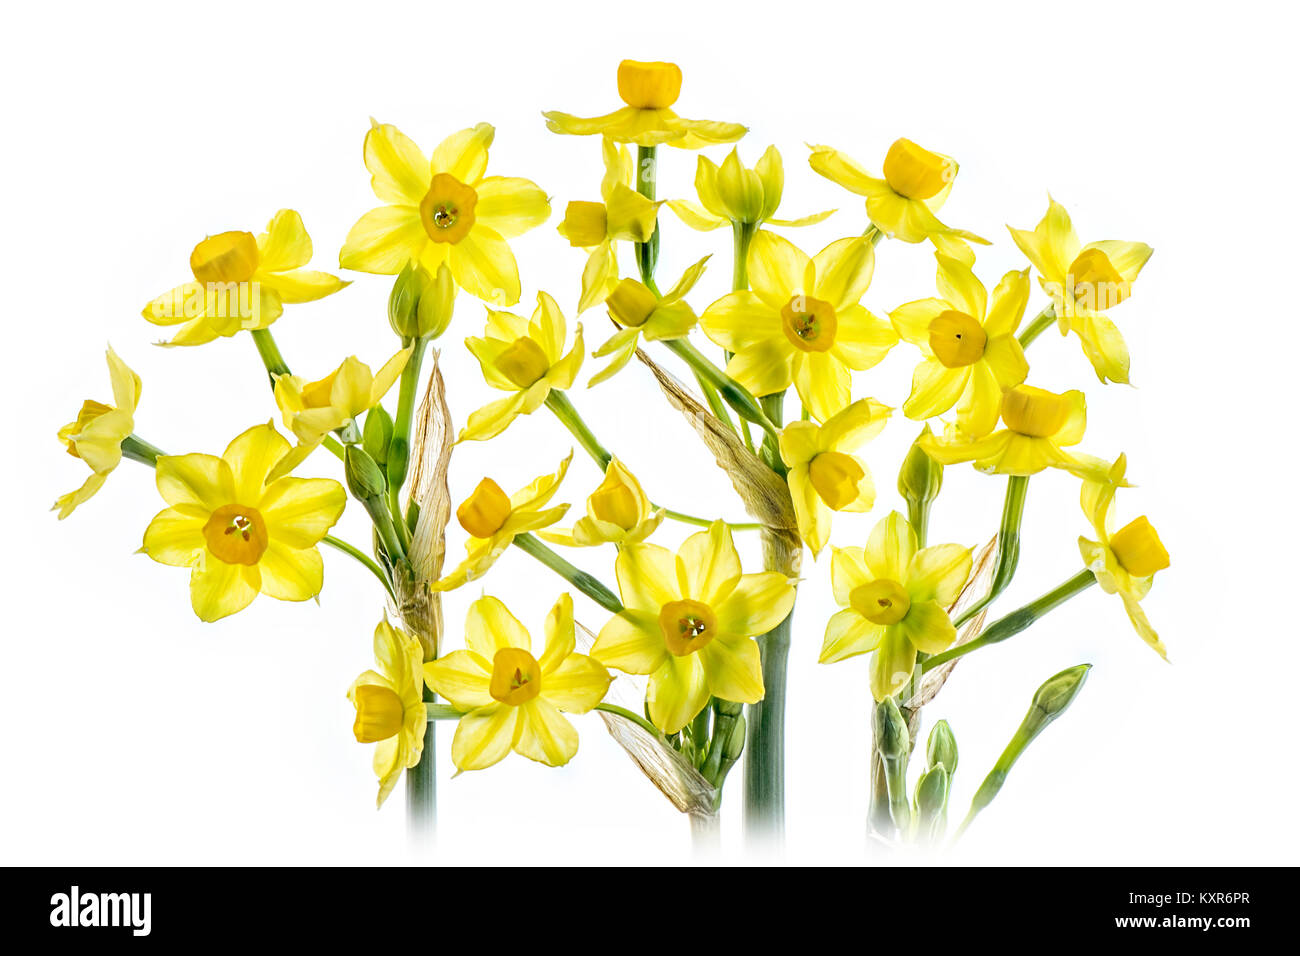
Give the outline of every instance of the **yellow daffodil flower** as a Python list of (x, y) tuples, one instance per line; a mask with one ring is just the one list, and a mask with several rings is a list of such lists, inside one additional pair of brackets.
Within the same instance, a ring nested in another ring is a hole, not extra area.
[(1079, 337), (1085, 353), (1101, 381), (1129, 383), (1129, 354), (1122, 336), (1112, 321), (1103, 314), (1130, 296), (1132, 284), (1154, 251), (1148, 244), (1113, 240), (1081, 244), (1066, 210), (1049, 196), (1049, 210), (1032, 231), (1008, 227), (1014, 241), (1039, 272), (1041, 286), (1054, 299), (1061, 335), (1074, 331)]
[(539, 536), (548, 541), (571, 547), (590, 547), (605, 543), (632, 544), (643, 541), (658, 528), (665, 516), (663, 509), (655, 510), (635, 476), (616, 458), (612, 458), (606, 469), (604, 480), (587, 500), (587, 515), (577, 521), (569, 532), (539, 531)]
[(1029, 368), (1015, 334), (1023, 316), (1029, 293), (1028, 270), (1008, 272), (996, 286), (990, 303), (985, 288), (966, 262), (938, 252), (938, 297), (908, 302), (889, 314), (892, 324), (902, 339), (918, 347), (926, 358), (914, 371), (911, 394), (903, 406), (904, 415), (920, 422), (956, 407), (957, 427), (968, 437), (981, 437), (992, 431), (997, 423), (1004, 389), (1023, 383)]
[(654, 233), (659, 203), (649, 200), (635, 190), (634, 163), (629, 149), (604, 137), (602, 144), (605, 173), (601, 186), (602, 202), (574, 201), (567, 205), (564, 219), (556, 229), (575, 247), (589, 250), (588, 260), (583, 270), (579, 314), (603, 301), (618, 283), (616, 241), (647, 242)]
[(1072, 390), (1059, 394), (1022, 383), (1003, 392), (1000, 413), (1005, 428), (973, 440), (952, 428), (943, 439), (925, 434), (917, 441), (922, 450), (942, 465), (973, 460), (977, 469), (987, 473), (1028, 476), (1050, 467), (1059, 468), (1084, 479), (1099, 478), (1108, 472), (1108, 463), (1099, 458), (1066, 451), (1066, 447), (1076, 445), (1082, 440), (1086, 425), (1086, 404), (1083, 392)]
[(268, 475), (268, 482), (289, 473), (320, 445), (329, 433), (355, 424), (360, 416), (378, 404), (400, 376), (414, 348), (413, 344), (398, 352), (375, 374), (354, 356), (347, 359), (324, 379), (309, 382), (297, 375), (281, 375), (276, 380), (274, 395), (285, 425), (297, 438), (299, 443)]
[(1144, 515), (1115, 531), (1112, 505), (1116, 489), (1124, 484), (1126, 458), (1121, 454), (1103, 481), (1084, 481), (1081, 496), (1081, 506), (1091, 522), (1099, 540), (1094, 540), (1081, 536), (1078, 543), (1085, 565), (1092, 571), (1103, 591), (1109, 594), (1119, 594), (1131, 623), (1139, 636), (1163, 658), (1167, 660), (1166, 649), (1139, 603), (1150, 590), (1155, 574), (1170, 566), (1170, 558), (1155, 529)]
[(358, 743), (376, 743), (373, 759), (373, 769), (379, 779), (377, 806), (381, 806), (393, 790), (403, 770), (415, 767), (420, 762), (427, 722), (427, 709), (423, 700), (423, 652), (419, 640), (394, 627), (385, 618), (376, 628), (374, 634), (374, 653), (378, 670), (366, 670), (351, 685), (347, 693), (356, 710), (353, 732)]
[(539, 408), (553, 389), (569, 389), (573, 384), (584, 358), (582, 327), (578, 325), (573, 346), (566, 355), (563, 351), (567, 333), (564, 317), (551, 295), (538, 293), (538, 303), (530, 321), (512, 313), (489, 310), (484, 338), (466, 338), (466, 345), (478, 360), (487, 383), (495, 388), (512, 393), (509, 397), (495, 401), (472, 413), (457, 440), (485, 440), (500, 434), (517, 416), (530, 414)]
[(849, 404), (851, 371), (875, 366), (899, 340), (891, 324), (869, 313), (859, 302), (871, 281), (875, 259), (872, 244), (865, 238), (837, 240), (811, 259), (786, 239), (761, 230), (755, 235), (748, 252), (747, 265), (752, 291), (736, 291), (711, 304), (700, 317), (700, 326), (711, 340), (734, 353), (726, 372), (757, 397), (782, 392), (793, 383), (804, 405), (817, 420), (824, 422)]
[(874, 506), (875, 487), (868, 469), (852, 452), (883, 430), (892, 409), (872, 399), (862, 399), (852, 404), (820, 425), (807, 421), (792, 422), (781, 431), (779, 443), (780, 454), (789, 471), (787, 476), (800, 535), (816, 557), (829, 539), (831, 511), (868, 512)]
[(752, 169), (743, 167), (735, 147), (720, 167), (703, 155), (698, 156), (695, 186), (700, 203), (686, 200), (669, 200), (668, 205), (688, 226), (699, 231), (710, 231), (732, 223), (759, 224), (798, 227), (815, 224), (828, 218), (835, 210), (830, 210), (791, 220), (774, 218), (783, 194), (784, 176), (782, 158), (774, 146), (769, 146)]
[(915, 532), (901, 513), (893, 512), (874, 526), (865, 548), (832, 548), (832, 585), (836, 602), (843, 607), (828, 622), (820, 661), (827, 664), (874, 650), (870, 676), (870, 689), (877, 702), (896, 693), (904, 687), (913, 674), (918, 650), (933, 655), (949, 648), (957, 636), (947, 610), (956, 599), (971, 573), (971, 549), (954, 544), (942, 544), (918, 550)]
[(190, 592), (193, 609), (202, 620), (212, 622), (243, 609), (261, 592), (279, 600), (302, 601), (315, 597), (322, 587), (323, 563), (316, 546), (342, 514), (347, 499), (343, 487), (335, 480), (286, 477), (267, 482), (269, 472), (289, 450), (289, 444), (270, 423), (250, 428), (231, 442), (221, 457), (203, 454), (157, 457), (156, 486), (169, 507), (158, 513), (145, 531), (142, 551), (155, 561), (172, 566), (191, 568)]
[(671, 108), (679, 97), (682, 81), (681, 69), (673, 63), (624, 60), (619, 64), (617, 77), (618, 93), (626, 106), (607, 114), (591, 118), (582, 118), (558, 111), (543, 112), (548, 128), (555, 133), (577, 135), (600, 134), (616, 142), (648, 146), (663, 144), (684, 149), (695, 149), (714, 144), (735, 142), (748, 131), (740, 124), (686, 119), (678, 116)]
[(591, 654), (606, 665), (634, 674), (649, 674), (647, 705), (651, 721), (666, 734), (677, 733), (707, 705), (711, 696), (743, 704), (759, 701), (764, 693), (758, 644), (752, 638), (770, 631), (791, 612), (796, 592), (791, 580), (777, 572), (744, 574), (728, 527), (721, 521), (687, 539), (677, 554), (650, 543), (622, 548), (614, 565), (625, 610), (612, 618), (600, 632)]
[(563, 504), (553, 508), (545, 508), (565, 476), (572, 457), (571, 451), (555, 473), (538, 477), (526, 487), (508, 496), (492, 478), (484, 478), (469, 497), (458, 508), (456, 514), (458, 521), (471, 537), (466, 543), (467, 557), (449, 574), (430, 586), (435, 591), (449, 591), (484, 575), (517, 535), (553, 525), (567, 514), (569, 504)]
[(857, 161), (828, 146), (813, 146), (809, 162), (815, 171), (852, 192), (865, 197), (868, 218), (886, 235), (911, 243), (918, 243), (928, 239), (950, 254), (966, 240), (988, 245), (987, 240), (966, 231), (952, 228), (939, 221), (936, 214), (948, 197), (958, 170), (958, 164), (950, 157), (929, 151), (906, 139), (899, 139), (892, 144), (885, 157), (883, 178), (872, 177)]
[(545, 221), (551, 211), (546, 193), (527, 179), (484, 175), (495, 130), (485, 122), (447, 137), (427, 160), (418, 146), (393, 125), (373, 123), (364, 140), (364, 159), (375, 195), (386, 204), (368, 212), (352, 227), (340, 253), (340, 267), (371, 273), (397, 275), (410, 260), (416, 260), (433, 276), (445, 262), (459, 286), (478, 298), (506, 307), (517, 303), (521, 294), (517, 263), (506, 240), (520, 235)]
[(703, 274), (708, 255), (687, 269), (676, 284), (666, 294), (659, 296), (644, 284), (634, 279), (626, 278), (619, 282), (605, 299), (609, 317), (621, 328), (592, 354), (598, 358), (612, 356), (608, 364), (589, 380), (588, 388), (606, 380), (626, 366), (634, 355), (642, 339), (649, 341), (669, 340), (685, 337), (699, 320), (684, 298)]
[(115, 405), (110, 406), (93, 400), (85, 400), (76, 420), (59, 429), (58, 437), (70, 455), (83, 461), (92, 471), (80, 488), (58, 498), (54, 505), (61, 521), (94, 495), (121, 461), (123, 440), (132, 434), (134, 427), (133, 417), (142, 389), (141, 380), (109, 346), (106, 353)]
[(578, 734), (562, 713), (587, 713), (603, 700), (612, 678), (600, 661), (576, 652), (572, 598), (566, 593), (558, 599), (545, 621), (545, 646), (540, 659), (533, 657), (530, 634), (500, 600), (486, 595), (471, 605), (466, 622), (466, 650), (455, 651), (423, 666), (427, 685), (466, 714), (459, 721), (452, 743), (452, 759), (459, 772), (488, 768), (514, 752), (551, 767), (567, 764), (579, 750)]
[(295, 304), (316, 300), (341, 290), (350, 283), (330, 274), (303, 268), (312, 258), (312, 243), (296, 210), (282, 209), (269, 221), (266, 232), (257, 236), (245, 231), (231, 231), (208, 237), (194, 247), (189, 260), (194, 279), (152, 300), (142, 311), (144, 318), (156, 325), (181, 327), (166, 346), (195, 346), (235, 334), (241, 329), (266, 329), (283, 313), (283, 303)]

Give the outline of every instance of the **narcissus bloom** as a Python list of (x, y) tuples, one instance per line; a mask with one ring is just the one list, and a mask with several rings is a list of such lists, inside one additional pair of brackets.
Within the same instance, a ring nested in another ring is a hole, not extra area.
[(1113, 322), (1103, 314), (1129, 297), (1132, 285), (1154, 250), (1147, 244), (1112, 240), (1081, 244), (1065, 208), (1049, 197), (1049, 210), (1032, 231), (1008, 227), (1014, 241), (1039, 272), (1042, 286), (1054, 300), (1061, 335), (1073, 331), (1079, 336), (1084, 351), (1100, 380), (1129, 383), (1129, 356), (1125, 342)]
[(1001, 415), (1005, 428), (972, 441), (953, 428), (943, 439), (926, 434), (917, 441), (924, 452), (943, 465), (973, 460), (977, 469), (988, 473), (1029, 476), (1051, 467), (1059, 468), (1084, 479), (1104, 477), (1110, 466), (1102, 459), (1066, 451), (1066, 447), (1076, 445), (1082, 440), (1086, 425), (1086, 404), (1083, 392), (1072, 390), (1060, 394), (1022, 384), (1006, 390), (1002, 395)]
[(709, 338), (734, 354), (726, 372), (758, 397), (783, 391), (793, 383), (804, 405), (816, 419), (824, 422), (849, 404), (851, 371), (867, 369), (879, 362), (899, 338), (890, 324), (868, 312), (859, 302), (871, 281), (875, 251), (867, 238), (843, 239), (830, 244), (812, 259), (784, 238), (760, 230), (750, 245), (746, 264), (752, 291), (736, 291), (711, 304), (700, 317), (700, 325)]
[(600, 632), (591, 654), (603, 663), (632, 674), (649, 674), (647, 705), (651, 721), (666, 734), (677, 733), (707, 705), (711, 696), (744, 704), (759, 701), (764, 693), (758, 646), (752, 637), (769, 632), (791, 612), (796, 592), (791, 580), (776, 571), (744, 574), (728, 527), (721, 521), (688, 538), (676, 555), (658, 545), (642, 544), (621, 548), (615, 566), (624, 611), (613, 617)]
[(1167, 660), (1166, 649), (1139, 603), (1150, 590), (1155, 574), (1170, 566), (1170, 558), (1155, 529), (1143, 515), (1116, 531), (1112, 505), (1116, 489), (1124, 484), (1126, 458), (1121, 454), (1104, 481), (1084, 481), (1081, 496), (1081, 505), (1092, 524), (1099, 540), (1094, 540), (1081, 536), (1078, 543), (1085, 565), (1092, 571), (1104, 592), (1120, 595), (1129, 618), (1138, 635), (1163, 658)]
[(740, 124), (680, 118), (670, 107), (678, 100), (683, 77), (678, 66), (672, 63), (623, 60), (618, 67), (618, 93), (626, 106), (602, 116), (582, 118), (558, 111), (543, 112), (548, 128), (555, 133), (578, 135), (600, 134), (616, 142), (648, 146), (663, 144), (685, 149), (696, 149), (712, 144), (735, 142), (748, 131)]
[(639, 194), (634, 187), (634, 163), (629, 149), (605, 138), (602, 144), (605, 173), (601, 186), (602, 202), (574, 201), (567, 205), (564, 219), (557, 228), (572, 246), (589, 250), (589, 256), (583, 272), (579, 314), (600, 303), (618, 283), (616, 241), (647, 242), (654, 233), (659, 204)]
[(968, 437), (981, 437), (992, 431), (997, 423), (1004, 389), (1023, 383), (1029, 368), (1015, 334), (1023, 316), (1029, 293), (1028, 271), (1008, 272), (996, 286), (990, 303), (985, 289), (966, 261), (937, 253), (939, 297), (907, 302), (889, 315), (900, 337), (919, 348), (925, 357), (913, 374), (912, 392), (902, 408), (907, 417), (922, 421), (957, 407), (957, 427)]
[(915, 532), (901, 514), (894, 511), (875, 526), (864, 548), (832, 548), (832, 586), (837, 603), (845, 607), (828, 622), (820, 661), (829, 663), (874, 650), (870, 676), (870, 689), (877, 702), (898, 692), (912, 676), (918, 650), (933, 655), (949, 648), (957, 636), (946, 609), (954, 603), (969, 577), (972, 564), (970, 549), (954, 544), (941, 544), (918, 550)]
[(885, 158), (883, 178), (873, 177), (861, 165), (845, 154), (826, 146), (813, 146), (809, 161), (815, 171), (852, 192), (865, 197), (868, 218), (885, 234), (912, 244), (928, 239), (951, 254), (962, 240), (988, 244), (987, 240), (966, 231), (952, 228), (939, 221), (935, 214), (947, 199), (958, 171), (958, 164), (950, 157), (929, 151), (906, 139), (899, 139), (892, 144)]
[(64, 444), (69, 454), (84, 461), (92, 472), (80, 488), (58, 498), (54, 505), (60, 520), (71, 514), (75, 508), (93, 496), (122, 459), (121, 444), (134, 430), (133, 416), (142, 390), (141, 379), (109, 347), (106, 352), (114, 401), (112, 406), (86, 399), (75, 421), (59, 428), (58, 437)]
[(573, 346), (567, 353), (563, 352), (567, 334), (564, 316), (551, 296), (543, 292), (538, 294), (538, 303), (530, 321), (512, 313), (489, 310), (484, 338), (466, 338), (466, 345), (478, 360), (487, 383), (495, 388), (512, 393), (509, 397), (495, 401), (473, 412), (457, 440), (485, 440), (500, 434), (517, 416), (530, 414), (543, 404), (552, 389), (567, 389), (572, 386), (585, 357), (581, 324), (577, 327)]
[(636, 477), (616, 458), (612, 458), (606, 469), (604, 480), (587, 500), (587, 515), (579, 519), (569, 532), (540, 531), (539, 536), (554, 543), (574, 547), (596, 546), (605, 543), (632, 544), (645, 540), (658, 528), (665, 516), (664, 511), (654, 509)]
[(236, 230), (208, 237), (194, 247), (189, 260), (194, 279), (152, 300), (143, 310), (143, 317), (155, 325), (181, 326), (168, 346), (194, 346), (237, 333), (241, 329), (265, 329), (283, 313), (283, 304), (313, 301), (338, 291), (350, 284), (330, 274), (303, 268), (312, 258), (312, 244), (297, 211), (287, 209), (278, 211), (261, 235)]
[(459, 286), (478, 298), (504, 306), (516, 305), (521, 294), (517, 263), (506, 241), (542, 223), (551, 213), (547, 195), (528, 179), (484, 175), (495, 130), (485, 122), (444, 139), (428, 160), (417, 145), (392, 125), (373, 123), (364, 140), (364, 159), (375, 195), (387, 204), (365, 214), (352, 228), (340, 253), (340, 267), (371, 273), (397, 275), (410, 260), (416, 260), (433, 276), (445, 262)]
[(810, 225), (826, 220), (835, 210), (829, 210), (792, 220), (774, 218), (783, 194), (784, 176), (782, 158), (774, 146), (769, 146), (752, 169), (743, 166), (734, 148), (720, 167), (703, 155), (698, 156), (695, 186), (700, 203), (684, 200), (671, 200), (667, 203), (685, 224), (698, 231), (709, 231), (731, 223), (764, 224), (793, 227)]
[(466, 543), (467, 555), (457, 568), (430, 587), (435, 591), (451, 590), (482, 576), (513, 541), (517, 535), (553, 525), (567, 513), (569, 505), (564, 504), (549, 509), (545, 507), (554, 495), (565, 475), (572, 456), (571, 451), (554, 474), (541, 476), (509, 497), (491, 478), (484, 478), (469, 497), (458, 508), (456, 514), (458, 521), (471, 537)]
[(875, 499), (875, 487), (868, 469), (852, 452), (877, 435), (884, 427), (892, 409), (872, 399), (862, 399), (852, 404), (820, 425), (806, 421), (792, 422), (781, 431), (779, 445), (780, 454), (789, 471), (787, 476), (801, 537), (816, 557), (829, 539), (832, 511), (866, 512), (872, 509)]
[(471, 606), (467, 616), (465, 638), (468, 649), (455, 651), (423, 666), (427, 685), (466, 714), (459, 721), (452, 743), (452, 759), (459, 771), (484, 769), (502, 760), (511, 750), (548, 766), (568, 764), (579, 748), (578, 734), (561, 712), (586, 713), (602, 701), (612, 679), (605, 667), (591, 657), (575, 653), (575, 629), (571, 596), (564, 593), (554, 605), (545, 622), (545, 647), (540, 658), (533, 657), (530, 634), (500, 600), (486, 595)]
[(627, 365), (643, 338), (647, 341), (669, 340), (685, 337), (699, 320), (684, 298), (703, 274), (708, 255), (687, 269), (676, 284), (665, 294), (660, 296), (636, 279), (626, 278), (619, 282), (608, 295), (605, 302), (610, 318), (621, 328), (592, 354), (598, 358), (613, 356), (608, 364), (589, 380), (588, 388), (609, 378)]
[(292, 374), (278, 376), (276, 380), (274, 395), (285, 425), (297, 438), (299, 443), (269, 475), (268, 480), (273, 480), (290, 472), (318, 447), (329, 433), (356, 423), (360, 416), (379, 403), (400, 376), (415, 346), (408, 346), (389, 359), (376, 375), (353, 355), (325, 378), (311, 382)]
[(158, 513), (145, 531), (142, 551), (158, 563), (191, 568), (190, 590), (193, 609), (202, 621), (214, 621), (246, 608), (260, 592), (279, 600), (303, 601), (316, 596), (322, 587), (323, 563), (316, 546), (341, 516), (347, 499), (342, 485), (331, 479), (283, 477), (267, 483), (269, 471), (289, 450), (289, 444), (270, 423), (250, 428), (231, 442), (221, 457), (203, 454), (157, 457), (156, 486), (169, 507)]
[(415, 767), (420, 762), (427, 721), (427, 709), (423, 701), (423, 655), (420, 641), (383, 620), (376, 628), (374, 635), (374, 653), (378, 670), (363, 671), (348, 690), (348, 697), (357, 711), (353, 731), (358, 742), (376, 744), (373, 759), (374, 771), (379, 779), (377, 806), (381, 806), (392, 791), (403, 770)]

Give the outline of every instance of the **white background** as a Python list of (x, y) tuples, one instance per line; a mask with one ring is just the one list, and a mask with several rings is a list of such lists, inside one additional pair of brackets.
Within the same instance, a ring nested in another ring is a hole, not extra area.
[[(1281, 4), (820, 4), (777, 4), (64, 4), (9, 12), (3, 53), (5, 342), (4, 621), (0, 663), (0, 862), (49, 864), (407, 862), (401, 793), (376, 813), (369, 749), (353, 742), (346, 686), (370, 664), (369, 637), (383, 607), (373, 579), (331, 551), (319, 607), (259, 599), (248, 611), (211, 626), (192, 616), (185, 573), (132, 553), (160, 502), (147, 470), (126, 461), (98, 496), (62, 524), (46, 508), (85, 476), (53, 439), (86, 397), (107, 398), (106, 340), (144, 377), (137, 432), (172, 452), (213, 451), (275, 410), (247, 335), (190, 350), (162, 350), (138, 312), (148, 299), (186, 279), (189, 249), (210, 232), (261, 228), (278, 208), (300, 209), (315, 242), (315, 267), (332, 269), (348, 227), (374, 204), (360, 150), (370, 115), (396, 124), (429, 151), (442, 136), (485, 119), (499, 128), (488, 172), (532, 177), (553, 195), (553, 220), (516, 242), (527, 310), (544, 287), (573, 315), (583, 257), (553, 232), (567, 200), (598, 198), (599, 141), (547, 133), (541, 109), (591, 115), (615, 108), (614, 71), (619, 58), (672, 59), (684, 68), (683, 116), (746, 122), (745, 161), (775, 142), (787, 160), (786, 216), (839, 206), (829, 223), (788, 235), (810, 251), (864, 228), (861, 202), (808, 170), (804, 143), (829, 143), (875, 168), (892, 140), (903, 135), (959, 158), (963, 170), (942, 218), (995, 240), (977, 266), (987, 285), (1023, 262), (1003, 226), (1033, 227), (1052, 193), (1070, 209), (1081, 237), (1145, 240), (1157, 249), (1132, 298), (1113, 313), (1131, 347), (1134, 388), (1098, 385), (1076, 342), (1046, 333), (1029, 353), (1038, 385), (1087, 389), (1090, 418), (1085, 450), (1110, 457), (1127, 450), (1136, 489), (1119, 496), (1120, 520), (1149, 513), (1174, 558), (1144, 605), (1171, 650), (1166, 666), (1131, 631), (1118, 600), (1093, 589), (1027, 632), (964, 662), (926, 718), (948, 717), (962, 747), (952, 812), (959, 817), (1045, 677), (1082, 660), (1096, 665), (1074, 708), (1033, 746), (951, 861), (1065, 863), (1294, 863), (1296, 593), (1293, 415), (1296, 369), (1293, 11)], [(440, 845), (424, 859), (442, 863), (679, 862), (689, 859), (688, 827), (590, 717), (577, 718), (583, 749), (571, 766), (553, 771), (519, 758), (451, 781), (447, 724), (439, 736)], [(801, 586), (789, 694), (788, 861), (891, 862), (865, 843), (866, 660), (818, 666), (822, 626), (832, 610), (826, 556)], [(637, 366), (574, 402), (663, 503), (740, 518), (728, 484)], [(397, 347), (383, 316), (389, 279), (354, 275), (355, 285), (325, 302), (289, 307), (274, 331), (292, 368), (315, 378), (352, 353), (377, 366)], [(1052, 474), (1031, 481), (1020, 575), (997, 609), (1010, 610), (1076, 572), (1083, 519), (1073, 478)], [(543, 410), (491, 443), (457, 448), (452, 493), (458, 502), (485, 473), (510, 490), (554, 467), (573, 441)], [(995, 530), (1004, 483), (951, 467), (932, 521), (932, 540), (979, 545)], [(866, 304), (878, 313), (934, 292), (929, 249), (885, 242)], [(692, 234), (665, 211), (661, 273), (668, 281), (706, 251), (716, 262), (692, 300), (700, 309), (728, 287), (729, 234)], [(482, 582), (538, 633), (560, 582), (514, 550)], [(464, 294), (442, 361), (457, 422), (493, 396), (460, 341), (480, 330), (482, 307)], [(834, 541), (854, 545), (897, 500), (894, 470), (916, 427), (899, 416), (865, 454), (881, 492), (875, 514), (836, 518)], [(902, 345), (853, 391), (901, 406), (916, 353)], [(661, 196), (689, 196), (695, 156), (668, 149), (660, 166)], [(581, 502), (600, 476), (579, 450), (561, 499)], [(739, 859), (740, 768), (726, 794), (725, 847)], [(611, 550), (574, 553), (574, 561), (612, 581)], [(454, 636), (478, 585), (451, 594), (446, 615)], [(364, 541), (365, 515), (351, 507), (338, 533)], [(585, 316), (590, 348), (608, 333), (598, 309)], [(605, 613), (579, 598), (579, 619), (598, 629)], [(321, 454), (303, 473), (333, 474), (334, 461)]]

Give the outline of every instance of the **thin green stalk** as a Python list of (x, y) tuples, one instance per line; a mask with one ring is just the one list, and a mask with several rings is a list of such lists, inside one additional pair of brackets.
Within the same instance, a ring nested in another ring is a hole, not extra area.
[(931, 500), (915, 499), (908, 498), (907, 502), (908, 514), (908, 520), (916, 536), (918, 550), (926, 547)]
[[(397, 413), (394, 419), (393, 434), (388, 448), (386, 468), (388, 484), (394, 490), (393, 495), (395, 500), (406, 479), (409, 461), (409, 439), (423, 359), (429, 340), (419, 338), (414, 340), (415, 347), (403, 369), (400, 383)], [(402, 510), (398, 507), (392, 511), (396, 524), (404, 525)], [(411, 344), (410, 340), (404, 340), (404, 345)]]
[(449, 704), (440, 704), (432, 703), (429, 699), (431, 695), (426, 692), (426, 706), (428, 721), (433, 722), (439, 720), (458, 720), (466, 714), (462, 711)]
[(993, 577), (986, 595), (964, 611), (953, 622), (955, 628), (960, 628), (995, 600), (1010, 584), (1017, 568), (1020, 550), (1020, 530), (1029, 477), (1012, 475), (1008, 480), (1003, 512), (998, 534)]
[(1021, 334), (1018, 339), (1022, 349), (1027, 348), (1038, 336), (1055, 322), (1057, 317), (1054, 304), (1048, 304)]
[[(686, 524), (698, 527), (711, 527), (713, 523), (712, 519), (690, 515), (665, 508), (658, 508), (662, 510), (667, 518)], [(725, 522), (730, 529), (741, 531), (750, 531), (763, 530), (766, 526), (761, 523), (753, 522)]]
[(366, 567), (383, 585), (390, 598), (396, 603), (396, 596), (388, 577), (375, 561), (354, 546), (331, 535), (327, 535), (322, 539), (322, 543), (352, 557)]
[(424, 728), (423, 743), (420, 759), (416, 766), (408, 769), (406, 775), (407, 813), (408, 831), (418, 842), (428, 840), (434, 832), (436, 820), (436, 720), (441, 718), (433, 713), (434, 709), (441, 710), (441, 706), (433, 703), (436, 696), (425, 686), (423, 696), (431, 715)]
[(129, 459), (155, 468), (157, 457), (167, 454), (133, 433), (124, 439), (121, 444), (121, 449), (123, 456)]
[(712, 383), (697, 370), (693, 370), (698, 385), (713, 415), (731, 431), (737, 433), (736, 428), (726, 405)]
[(759, 224), (733, 221), (733, 270), (732, 291), (741, 291), (749, 289), (749, 282), (747, 268), (747, 257), (750, 245), (758, 230)]
[[(656, 198), (657, 150), (656, 146), (637, 146), (636, 188), (641, 195), (653, 202)], [(648, 242), (634, 244), (638, 269), (645, 284), (654, 291), (653, 279), (657, 263), (660, 241), (660, 231), (657, 219), (654, 230)]]
[(665, 345), (680, 357), (698, 374), (710, 383), (718, 392), (725, 402), (743, 418), (760, 426), (773, 439), (777, 438), (778, 429), (763, 409), (758, 400), (738, 383), (715, 365), (685, 338), (666, 340)]
[(625, 609), (618, 597), (595, 577), (575, 567), (532, 534), (525, 533), (516, 536), (513, 540), (513, 544), (532, 556), (564, 578), (598, 604), (616, 615)]
[(980, 648), (1002, 641), (1026, 629), (1037, 620), (1056, 607), (1085, 590), (1097, 582), (1092, 570), (1084, 569), (1054, 589), (1026, 605), (997, 620), (984, 629), (979, 636), (966, 643), (954, 647), (926, 659), (921, 665), (923, 673)]
[(551, 389), (545, 400), (545, 404), (573, 435), (602, 470), (607, 468), (613, 456), (600, 442), (573, 405), (565, 392), (561, 390)]
[(764, 695), (763, 700), (748, 706), (746, 718), (749, 736), (745, 764), (745, 828), (752, 835), (780, 838), (784, 831), (784, 788), (785, 776), (784, 753), (786, 685), (787, 666), (793, 620), (793, 611), (776, 628), (758, 639), (762, 664)]
[(252, 338), (268, 374), (272, 387), (278, 376), (290, 374), (290, 371), (280, 352), (273, 336), (269, 329), (256, 329), (251, 331)]
[(869, 224), (866, 230), (864, 231), (863, 236), (868, 239), (873, 247), (877, 246), (885, 236), (883, 232), (874, 222)]
[(619, 716), (634, 723), (657, 739), (663, 740), (663, 734), (651, 723), (644, 717), (620, 706), (608, 703), (600, 703), (593, 709)]

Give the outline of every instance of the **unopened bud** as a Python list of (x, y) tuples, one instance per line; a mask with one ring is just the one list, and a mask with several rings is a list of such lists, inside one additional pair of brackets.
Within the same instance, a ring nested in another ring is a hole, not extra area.
[(873, 723), (874, 737), (877, 749), (883, 759), (905, 759), (909, 751), (910, 740), (907, 724), (894, 698), (887, 698), (878, 704), (874, 712)]
[(943, 766), (936, 766), (926, 771), (918, 780), (915, 796), (918, 822), (923, 826), (944, 812), (947, 800), (949, 785), (949, 774)]
[(1058, 673), (1043, 683), (1034, 695), (1033, 702), (1022, 729), (1032, 735), (1038, 733), (1067, 709), (1080, 691), (1091, 668), (1091, 664), (1080, 664)]
[(430, 280), (428, 273), (415, 261), (411, 259), (403, 268), (394, 281), (388, 304), (388, 313), (390, 324), (396, 334), (404, 338), (413, 338), (418, 336), (418, 309), (421, 296)]
[(362, 447), (355, 445), (349, 445), (346, 450), (345, 475), (349, 490), (358, 499), (364, 501), (383, 496), (387, 490), (384, 474), (371, 456)]
[(391, 418), (382, 406), (376, 405), (366, 415), (362, 441), (364, 449), (378, 465), (383, 466), (387, 459), (388, 447), (392, 437), (394, 428)]
[(723, 746), (723, 760), (731, 762), (738, 760), (743, 752), (746, 738), (746, 722), (743, 716), (736, 716), (732, 729)]
[(909, 502), (927, 503), (933, 501), (939, 493), (942, 485), (943, 466), (928, 455), (920, 446), (920, 441), (931, 434), (928, 423), (909, 450), (900, 469), (898, 480), (898, 492)]
[(940, 720), (933, 727), (927, 742), (927, 764), (931, 769), (940, 766), (944, 767), (949, 777), (954, 774), (958, 763), (958, 750), (955, 736), (946, 720)]

